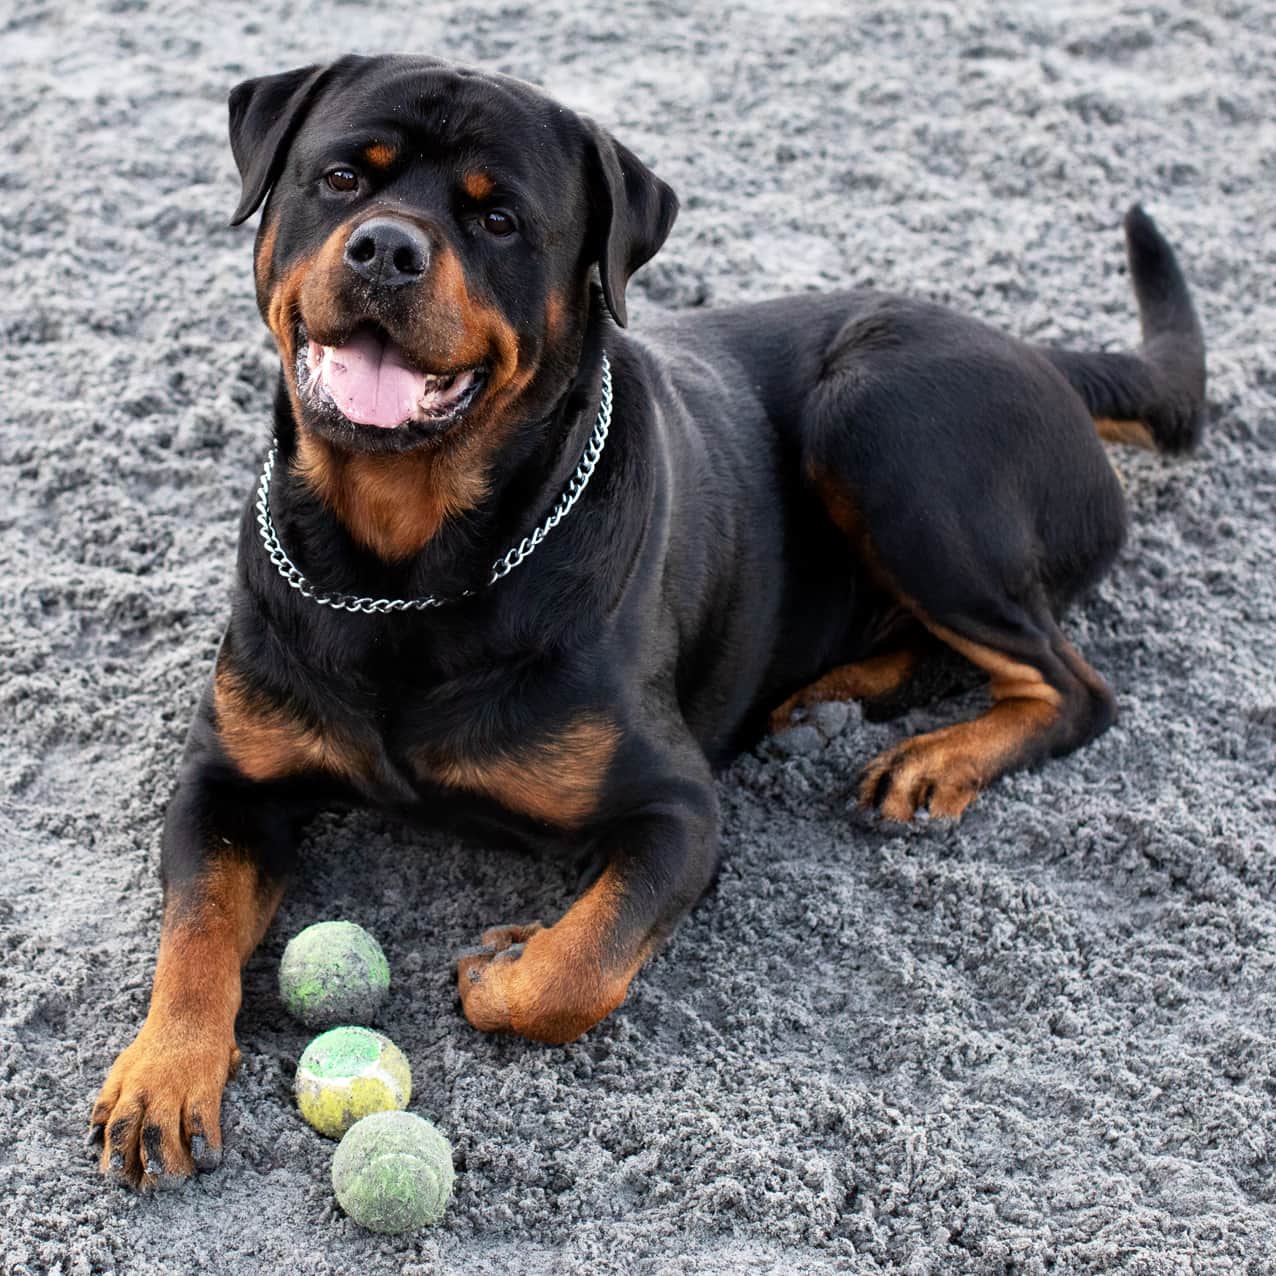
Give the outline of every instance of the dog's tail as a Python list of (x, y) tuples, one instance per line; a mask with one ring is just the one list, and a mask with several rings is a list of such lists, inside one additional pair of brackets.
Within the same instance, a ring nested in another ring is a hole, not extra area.
[(1206, 374), (1204, 337), (1182, 272), (1172, 249), (1155, 224), (1138, 204), (1130, 208), (1124, 220), (1128, 263), (1139, 310), (1143, 342), (1139, 353), (1077, 353), (1048, 349), (1042, 351), (1076, 390), (1094, 417), (1099, 434), (1106, 440), (1138, 444), (1153, 449), (1173, 453), (1190, 451), (1199, 441), (1203, 427)]

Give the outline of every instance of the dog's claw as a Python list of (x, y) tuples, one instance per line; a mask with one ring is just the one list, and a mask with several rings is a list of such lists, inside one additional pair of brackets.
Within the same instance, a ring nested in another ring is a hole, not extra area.
[(458, 973), (462, 962), (466, 960), (493, 956), (496, 951), (495, 946), (488, 944), (479, 945), (459, 950), (454, 956), (451, 963), (452, 974)]
[(528, 923), (505, 924), (489, 927), (481, 937), (481, 944), (499, 953), (513, 945), (525, 943), (536, 933), (544, 928), (542, 923), (538, 920)]
[(526, 941), (543, 928), (542, 923), (537, 921), (532, 923), (502, 925), (489, 928), (482, 934), (479, 945), (459, 950), (452, 960), (452, 973), (459, 977), (466, 975), (470, 983), (481, 982), (483, 967), (491, 960), (516, 960), (523, 952)]
[(869, 764), (860, 773), (855, 784), (860, 803), (866, 809), (877, 810), (884, 799), (889, 786), (890, 774), (889, 768), (880, 768), (874, 764)]
[(147, 1126), (143, 1131), (141, 1142), (141, 1161), (143, 1172), (158, 1180), (165, 1174), (165, 1168), (161, 1148), (162, 1132), (158, 1126)]
[(194, 1134), (190, 1141), (190, 1153), (196, 1168), (202, 1172), (214, 1169), (220, 1165), (222, 1158), (221, 1148), (210, 1144), (203, 1134)]

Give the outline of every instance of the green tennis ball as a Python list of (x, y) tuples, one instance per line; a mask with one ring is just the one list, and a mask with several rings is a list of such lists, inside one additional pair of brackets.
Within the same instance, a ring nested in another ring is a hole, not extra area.
[(280, 995), (291, 1014), (309, 1027), (322, 1028), (342, 1024), (369, 1024), (388, 993), (390, 969), (380, 945), (366, 930), (351, 922), (330, 920), (307, 927), (288, 943), (279, 966)]
[(376, 1232), (398, 1234), (436, 1223), (442, 1218), (452, 1192), (455, 1177), (450, 1144), (431, 1123), (409, 1112), (383, 1112), (363, 1118), (348, 1130), (336, 1151), (332, 1166), (332, 1179), (337, 1200), (348, 1216), (361, 1226)]
[(322, 1134), (339, 1139), (358, 1121), (369, 1114), (405, 1109), (411, 1095), (411, 1071), (406, 1057), (386, 1036), (362, 1027), (349, 1026), (332, 1029), (315, 1038), (303, 1053), (297, 1069), (294, 1088), (299, 1109), (308, 1123)]

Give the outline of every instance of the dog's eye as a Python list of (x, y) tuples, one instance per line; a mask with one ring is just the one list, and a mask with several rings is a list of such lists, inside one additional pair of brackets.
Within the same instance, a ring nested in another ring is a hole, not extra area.
[(511, 215), (501, 210), (494, 209), (486, 212), (482, 215), (482, 226), (489, 233), (497, 237), (505, 237), (515, 232), (516, 226), (514, 219)]
[(359, 182), (358, 175), (351, 169), (342, 167), (331, 170), (324, 175), (324, 181), (331, 190), (341, 193), (349, 193), (358, 189)]

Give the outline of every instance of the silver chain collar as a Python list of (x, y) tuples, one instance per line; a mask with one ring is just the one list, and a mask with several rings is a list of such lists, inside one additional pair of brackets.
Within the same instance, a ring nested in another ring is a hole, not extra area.
[[(282, 547), (273, 524), (269, 506), (270, 486), (278, 448), (272, 445), (262, 472), (255, 506), (260, 537), (270, 559), (283, 579), (305, 598), (333, 609), (366, 614), (383, 614), (406, 611), (419, 611), (446, 605), (474, 595), (478, 589), (468, 589), (454, 595), (401, 599), (373, 598), (333, 592), (318, 591), (290, 559)], [(610, 364), (605, 352), (602, 359), (602, 382), (597, 420), (577, 467), (552, 511), (537, 528), (493, 563), (490, 577), (485, 587), (494, 584), (524, 562), (572, 509), (586, 488), (603, 451), (610, 425), (613, 404)]]

